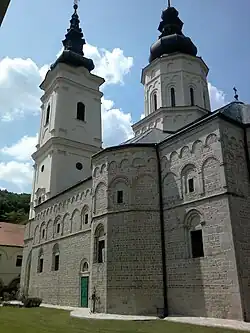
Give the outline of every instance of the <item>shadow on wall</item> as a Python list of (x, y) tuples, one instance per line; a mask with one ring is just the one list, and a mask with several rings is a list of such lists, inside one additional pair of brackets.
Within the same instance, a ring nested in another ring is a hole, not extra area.
[[(178, 169), (180, 171), (175, 173), (170, 170), (171, 161), (164, 157), (162, 165), (162, 175), (163, 197), (165, 231), (167, 284), (167, 291), (169, 315), (208, 316), (205, 298), (206, 288), (204, 283), (202, 267), (206, 259), (204, 257), (204, 228), (205, 222), (201, 212), (192, 205), (182, 205), (183, 203), (197, 199), (197, 193), (199, 190), (200, 181), (196, 166), (192, 164), (187, 164), (183, 167)], [(179, 156), (172, 156), (172, 163), (174, 159), (179, 159)]]

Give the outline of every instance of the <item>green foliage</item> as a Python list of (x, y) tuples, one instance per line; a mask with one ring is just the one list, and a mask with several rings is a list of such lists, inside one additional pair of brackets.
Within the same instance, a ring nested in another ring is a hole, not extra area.
[(1, 221), (20, 224), (25, 223), (28, 219), (29, 208), (30, 200), (30, 194), (24, 194), (26, 193), (19, 194), (13, 193), (6, 190), (0, 190), (0, 221)]

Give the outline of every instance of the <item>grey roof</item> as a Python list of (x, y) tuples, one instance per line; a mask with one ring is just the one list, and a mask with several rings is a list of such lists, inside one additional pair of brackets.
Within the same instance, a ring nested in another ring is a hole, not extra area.
[(221, 115), (228, 118), (241, 124), (250, 124), (250, 105), (248, 105), (238, 101), (234, 101), (213, 112), (207, 114), (191, 123), (190, 123), (176, 131), (171, 133), (162, 131), (161, 129), (155, 128), (151, 128), (147, 130), (139, 135), (130, 139), (125, 142), (119, 145), (140, 144), (157, 144), (171, 137), (176, 135), (181, 134), (181, 132), (185, 131), (211, 118)]
[(245, 104), (241, 102), (235, 101), (234, 101), (215, 111), (221, 114), (240, 123), (245, 124), (250, 123), (250, 105)]
[(164, 132), (160, 129), (156, 128), (151, 128), (149, 129), (137, 136), (132, 138), (121, 144), (122, 145), (140, 143), (158, 143), (162, 141), (171, 135), (170, 133)]

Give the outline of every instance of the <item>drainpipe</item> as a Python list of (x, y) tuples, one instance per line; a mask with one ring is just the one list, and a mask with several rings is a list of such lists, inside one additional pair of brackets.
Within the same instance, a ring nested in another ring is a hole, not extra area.
[(155, 146), (157, 159), (158, 169), (158, 179), (159, 195), (160, 215), (160, 222), (161, 240), (162, 260), (162, 268), (163, 274), (162, 272), (163, 282), (163, 290), (164, 310), (164, 318), (168, 316), (168, 311), (167, 290), (167, 278), (166, 263), (166, 259), (165, 238), (164, 218), (163, 203), (163, 192), (161, 174), (162, 174), (161, 169), (161, 164), (159, 150), (158, 145)]

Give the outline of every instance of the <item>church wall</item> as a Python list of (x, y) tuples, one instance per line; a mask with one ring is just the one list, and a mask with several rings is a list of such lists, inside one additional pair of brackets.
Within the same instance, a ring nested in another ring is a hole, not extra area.
[[(106, 156), (101, 154), (102, 155), (94, 156), (92, 163), (93, 194), (92, 216), (91, 235), (91, 264), (92, 270), (91, 274), (90, 289), (92, 295), (96, 290), (96, 312), (106, 312), (107, 306), (107, 270), (106, 268), (107, 264), (106, 260), (107, 256), (107, 209), (108, 203), (107, 180), (108, 182), (107, 173), (107, 168), (108, 162)], [(103, 263), (99, 263), (97, 259), (97, 242), (99, 239), (98, 230), (103, 230), (102, 238), (105, 242), (104, 259)]]
[[(226, 193), (226, 184), (222, 154), (220, 129), (219, 120), (214, 120), (209, 123), (186, 133), (179, 137), (160, 145), (161, 153), (165, 229), (168, 299), (169, 313), (175, 315), (211, 317), (234, 319), (242, 319), (242, 311), (232, 232), (228, 197)], [(193, 259), (191, 243), (191, 230), (201, 230), (203, 243), (204, 255)], [(189, 179), (193, 179), (194, 191), (189, 191)]]
[(250, 321), (250, 301), (249, 297), (250, 291), (250, 263), (249, 259), (250, 251), (250, 245), (249, 241), (250, 233), (249, 219), (250, 213), (249, 180), (249, 176), (246, 159), (244, 137), (244, 129), (226, 123), (221, 125), (221, 130), (223, 134), (223, 155), (225, 166), (227, 185), (228, 190), (231, 194), (229, 200), (231, 214), (233, 235), (237, 261), (237, 267), (241, 290), (241, 296), (245, 320)]
[[(100, 207), (99, 215), (102, 211), (106, 217), (105, 230), (106, 234), (107, 250), (105, 255), (106, 261), (106, 311), (110, 313), (137, 314), (157, 314), (157, 307), (163, 308), (162, 268), (159, 209), (159, 194), (156, 153), (154, 147), (124, 147), (118, 150), (102, 153), (102, 159), (93, 162), (95, 179), (106, 184), (106, 201), (101, 194), (96, 208)], [(123, 191), (123, 203), (117, 203), (117, 191)]]
[[(89, 180), (81, 184), (56, 197), (52, 198), (36, 208), (36, 219), (31, 221), (26, 227), (24, 255), (23, 262), (21, 287), (25, 288), (27, 260), (31, 249), (32, 252), (29, 295), (42, 297), (44, 303), (75, 306), (80, 306), (80, 285), (81, 269), (83, 261), (87, 261), (90, 265), (90, 254), (91, 230), (90, 226), (91, 218), (91, 209), (92, 197), (91, 188), (92, 182)], [(59, 254), (59, 271), (53, 270), (53, 248), (56, 244)], [(43, 272), (39, 273), (38, 268), (39, 258), (42, 252), (44, 262), (43, 265)], [(89, 215), (87, 225), (84, 218), (87, 212)]]

